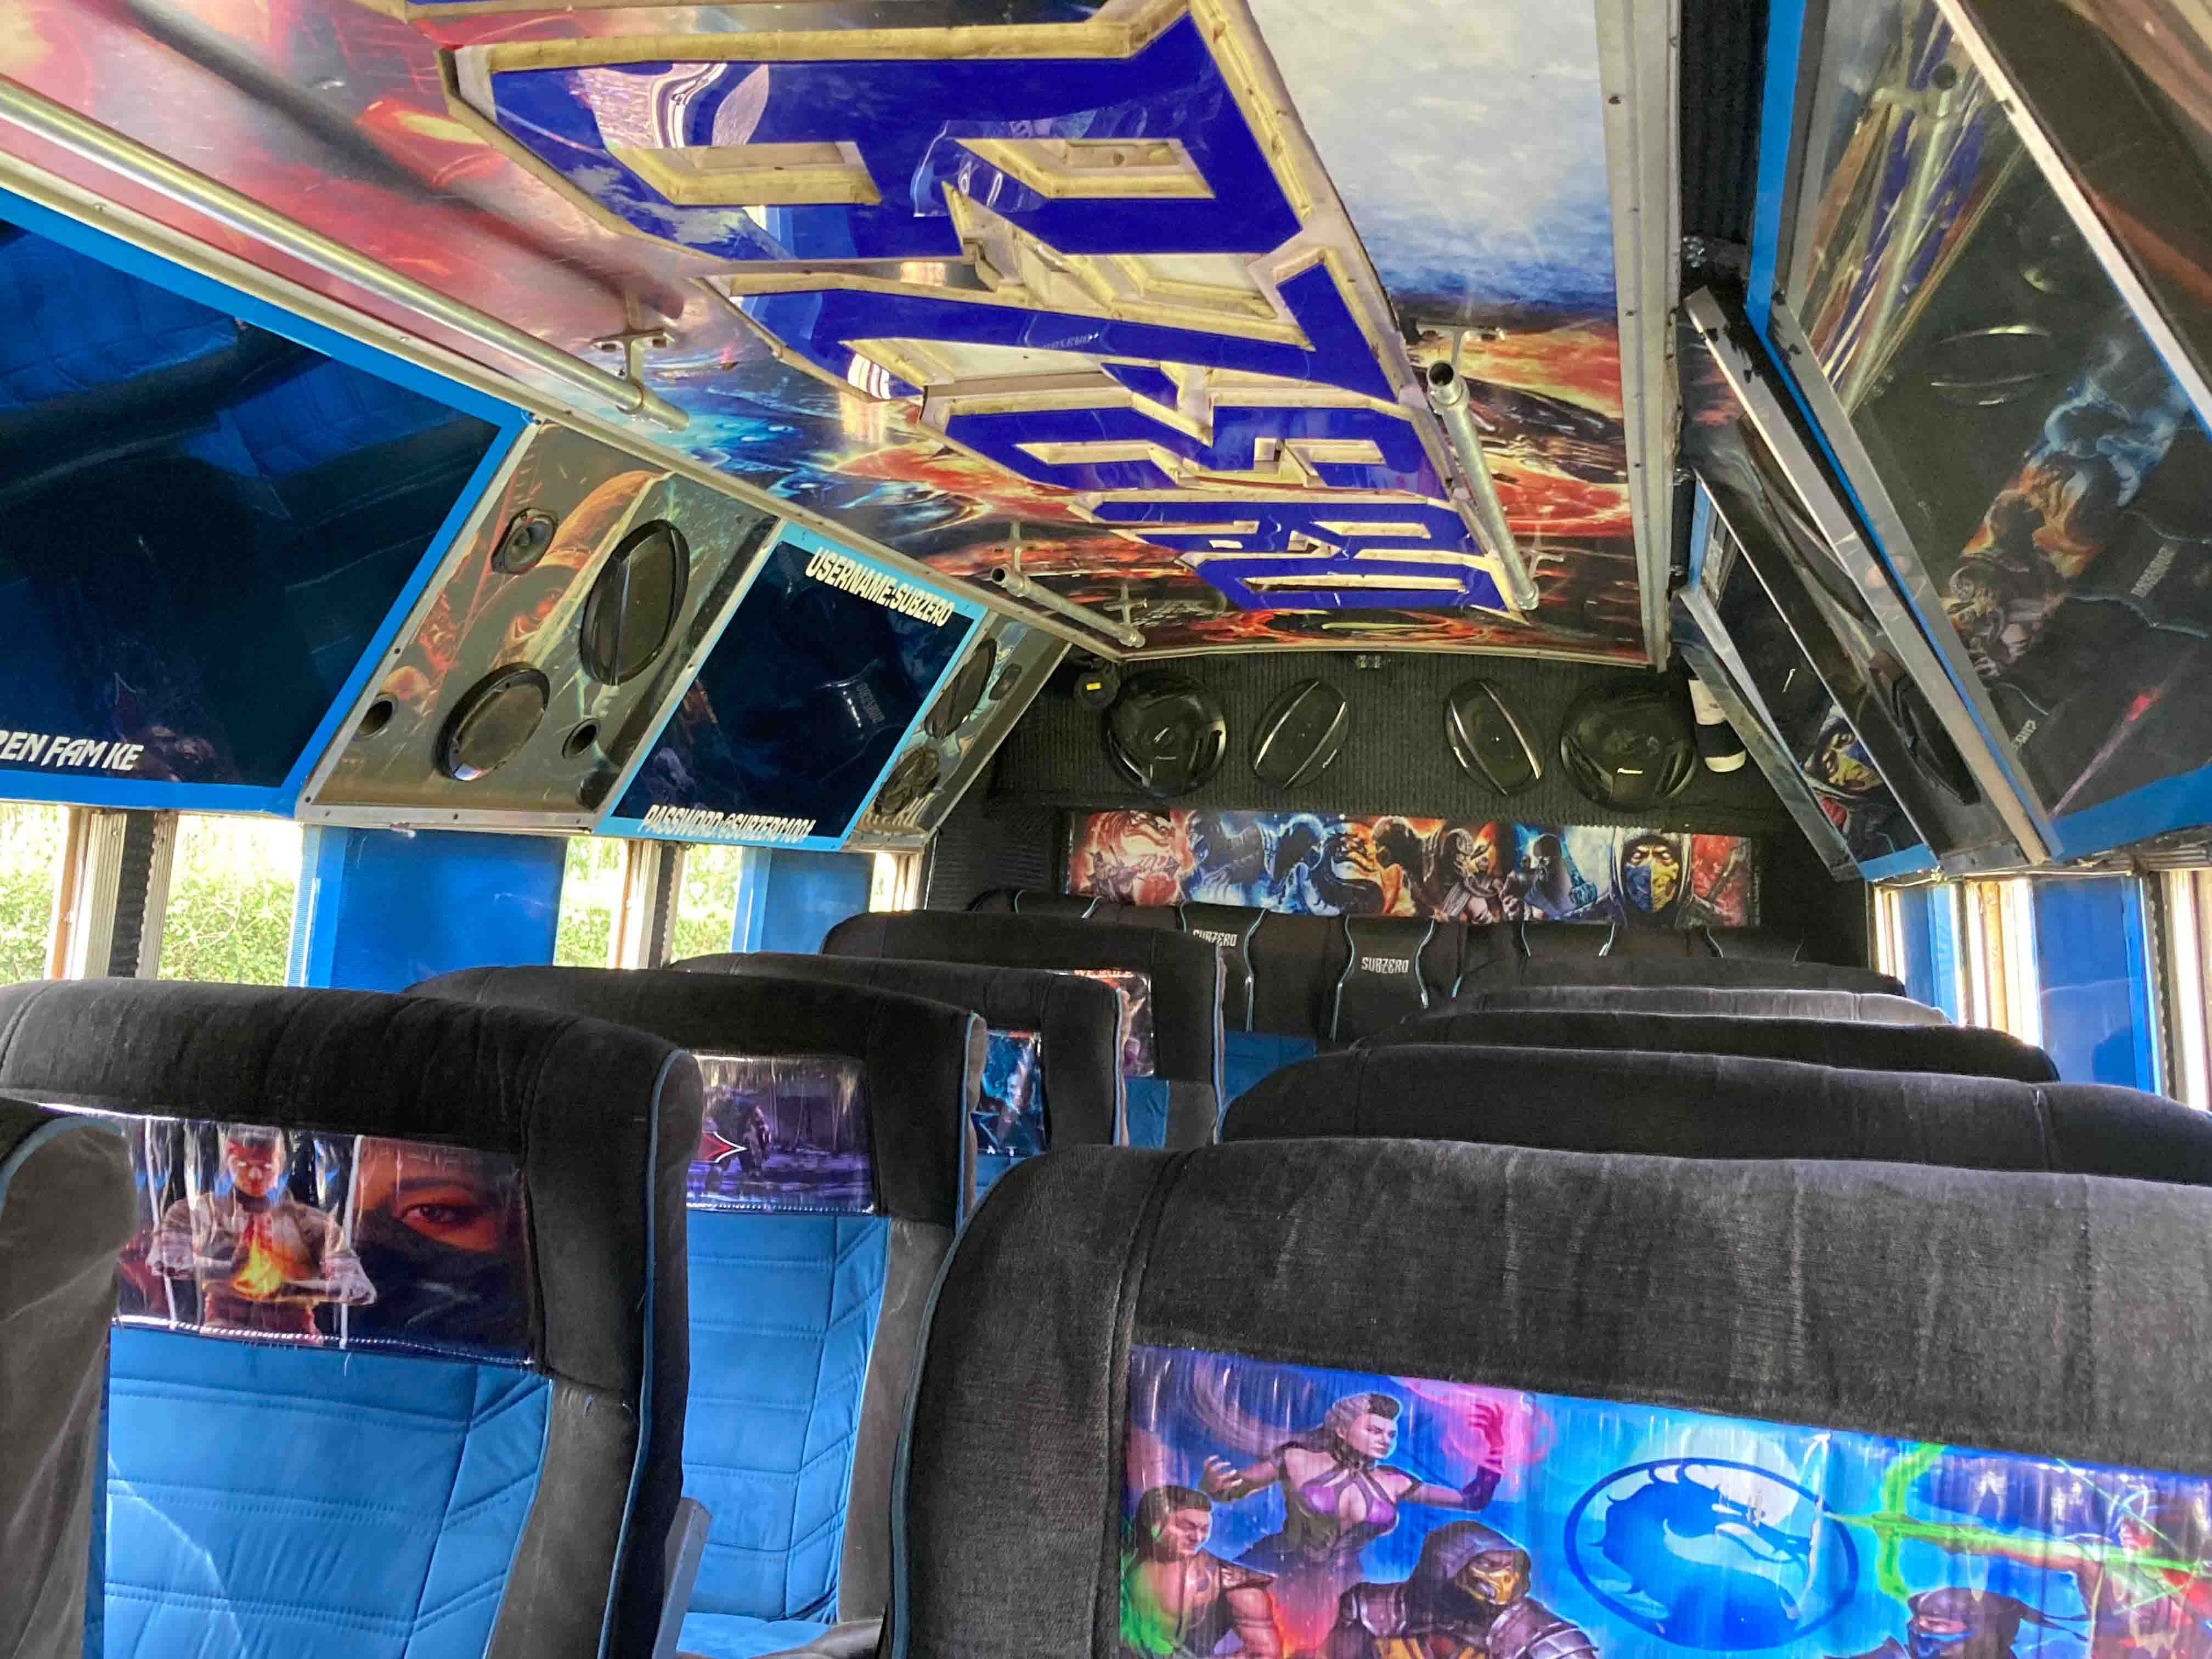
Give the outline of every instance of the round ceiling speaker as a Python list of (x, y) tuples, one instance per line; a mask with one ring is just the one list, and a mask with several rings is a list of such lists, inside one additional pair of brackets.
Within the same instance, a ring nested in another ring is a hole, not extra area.
[(1479, 678), (1462, 683), (1446, 696), (1444, 710), (1447, 740), (1456, 763), (1470, 778), (1502, 795), (1512, 795), (1532, 786), (1541, 777), (1541, 761), (1520, 721), (1498, 688), (1491, 682)]
[(933, 707), (924, 724), (927, 735), (939, 741), (947, 738), (971, 715), (981, 701), (997, 663), (997, 641), (988, 637), (972, 652)]
[(494, 568), (507, 574), (521, 574), (535, 567), (551, 547), (559, 522), (550, 514), (537, 509), (524, 509), (510, 521), (493, 554), (491, 562)]
[(1261, 781), (1285, 790), (1317, 778), (1341, 753), (1349, 727), (1348, 705), (1342, 694), (1321, 678), (1299, 681), (1270, 705), (1261, 716), (1254, 738), (1250, 763), (1255, 775)]
[(494, 770), (517, 755), (540, 726), (550, 703), (550, 685), (544, 673), (522, 664), (495, 670), (463, 695), (445, 725), (439, 741), (438, 763), (444, 774), (457, 781), (471, 781)]
[(1693, 731), (1685, 695), (1671, 681), (1644, 678), (1606, 682), (1586, 690), (1571, 702), (1561, 728), (1559, 747), (1569, 779), (1582, 794), (1601, 806), (1621, 811), (1638, 811), (1667, 799), (1684, 788), (1696, 772), (1698, 762)]
[(586, 672), (603, 684), (620, 685), (645, 672), (658, 659), (680, 619), (688, 585), (690, 551), (683, 534), (665, 520), (653, 520), (630, 532), (607, 560), (585, 601), (579, 626), (580, 657)]
[(1170, 799), (1199, 788), (1218, 772), (1227, 748), (1228, 727), (1220, 703), (1194, 679), (1156, 670), (1129, 678), (1103, 719), (1103, 741), (1110, 761), (1138, 787), (1156, 798)]
[(934, 790), (941, 778), (941, 764), (936, 750), (926, 744), (911, 750), (894, 767), (878, 793), (872, 809), (877, 817), (894, 820)]

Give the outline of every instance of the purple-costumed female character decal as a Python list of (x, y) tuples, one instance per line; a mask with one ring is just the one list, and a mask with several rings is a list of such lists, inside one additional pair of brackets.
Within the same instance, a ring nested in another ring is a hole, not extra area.
[(1281, 1492), (1285, 1516), (1279, 1530), (1259, 1540), (1239, 1558), (1241, 1565), (1273, 1575), (1278, 1613), (1294, 1652), (1317, 1644), (1332, 1627), (1343, 1592), (1364, 1577), (1365, 1546), (1395, 1528), (1405, 1506), (1474, 1511), (1487, 1504), (1504, 1473), (1504, 1413), (1493, 1404), (1474, 1407), (1470, 1423), (1481, 1435), (1486, 1448), (1474, 1477), (1457, 1488), (1431, 1483), (1387, 1462), (1396, 1447), (1403, 1402), (1390, 1394), (1364, 1391), (1335, 1400), (1319, 1425), (1282, 1442), (1261, 1460), (1239, 1468), (1219, 1456), (1207, 1457), (1199, 1485), (1216, 1502), (1234, 1502), (1276, 1486)]

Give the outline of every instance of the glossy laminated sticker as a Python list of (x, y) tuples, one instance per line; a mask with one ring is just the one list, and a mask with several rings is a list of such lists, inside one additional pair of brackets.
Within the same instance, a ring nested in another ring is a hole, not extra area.
[(1134, 970), (1111, 969), (1068, 970), (1112, 985), (1121, 1000), (1121, 1073), (1127, 1079), (1154, 1076), (1156, 1051), (1151, 975)]
[(971, 1114), (979, 1154), (1019, 1158), (1048, 1151), (1049, 1138), (1042, 1066), (1042, 1037), (1030, 1030), (991, 1029), (988, 1033), (986, 1062), (980, 1107)]
[(751, 1212), (867, 1214), (878, 1210), (862, 1066), (848, 1057), (818, 1054), (754, 1056), (695, 1053), (705, 1087), (705, 1120), (688, 1181), (688, 1203), (691, 1208)]
[(1783, 1659), (2143, 1659), (2212, 1651), (2212, 1480), (1670, 1408), (1139, 1345), (1131, 1349), (1119, 1590), (1121, 1659), (1196, 1659), (1216, 1653), (1318, 1659), (1587, 1659), (1588, 1656), (1762, 1652)]
[(1637, 829), (1310, 812), (1113, 809), (1073, 818), (1066, 869), (1066, 891), (1147, 907), (1189, 902), (1243, 906), (1294, 915), (1415, 916), (1480, 924), (1595, 920), (1640, 929), (1752, 926), (1759, 921), (1759, 848), (1751, 837)]
[(503, 1153), (380, 1137), (316, 1133), (234, 1122), (103, 1114), (123, 1127), (131, 1146), (140, 1223), (118, 1262), (118, 1322), (217, 1337), (526, 1363), (532, 1352), (532, 1300), (524, 1182), (516, 1159)]

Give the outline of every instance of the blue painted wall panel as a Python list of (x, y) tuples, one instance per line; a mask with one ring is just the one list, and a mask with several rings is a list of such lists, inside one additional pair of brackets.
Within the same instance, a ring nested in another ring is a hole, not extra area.
[(430, 975), (469, 966), (544, 963), (553, 960), (566, 844), (556, 837), (316, 828), (306, 831), (289, 976), (295, 983), (396, 991)]

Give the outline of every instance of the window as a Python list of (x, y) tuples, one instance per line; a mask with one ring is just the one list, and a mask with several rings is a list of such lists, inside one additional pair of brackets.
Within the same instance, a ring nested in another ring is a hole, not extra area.
[(1942, 1009), (1956, 1022), (1964, 1017), (1960, 888), (1948, 884), (1927, 884), (1908, 888), (1877, 889), (1882, 968), (1904, 981), (1913, 999)]
[(626, 874), (628, 842), (620, 839), (583, 835), (568, 840), (556, 927), (555, 963), (563, 966), (605, 968), (612, 964), (615, 919), (621, 907)]
[(2160, 878), (2159, 898), (2164, 922), (2163, 981), (2167, 1017), (2167, 1093), (2200, 1109), (2212, 1109), (2212, 1062), (2208, 1062), (2208, 988), (2212, 981), (2212, 870), (2188, 869), (2164, 872)]
[(291, 822), (184, 813), (177, 817), (165, 907), (161, 920), (158, 976), (169, 979), (277, 985), (286, 983), (301, 855), (301, 829)]
[(738, 897), (739, 876), (747, 849), (732, 846), (696, 844), (684, 847), (667, 951), (671, 961), (732, 950)]
[(67, 808), (54, 805), (0, 804), (0, 982), (42, 978), (47, 972), (53, 909), (67, 837)]

